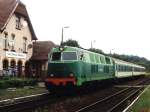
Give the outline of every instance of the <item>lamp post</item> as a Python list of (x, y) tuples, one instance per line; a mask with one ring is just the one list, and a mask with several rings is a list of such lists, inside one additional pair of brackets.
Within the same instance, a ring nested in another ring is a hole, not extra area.
[(61, 41), (61, 45), (62, 45), (64, 37), (64, 28), (69, 28), (69, 26), (65, 26), (67, 27), (62, 27), (62, 32)]
[(110, 51), (110, 55), (113, 53), (111, 52), (115, 49), (111, 49)]
[(93, 42), (97, 42), (95, 40), (93, 41), (91, 41), (91, 50), (93, 47)]

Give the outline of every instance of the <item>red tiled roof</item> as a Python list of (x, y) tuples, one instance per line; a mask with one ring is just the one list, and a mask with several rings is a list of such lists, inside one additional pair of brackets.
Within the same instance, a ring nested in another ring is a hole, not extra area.
[(29, 25), (30, 30), (32, 35), (32, 39), (35, 40), (37, 40), (37, 38), (34, 32), (29, 16), (26, 9), (25, 5), (23, 4), (18, 0), (0, 0), (0, 29), (1, 31), (5, 29), (6, 26), (13, 14), (14, 13), (20, 14), (21, 15), (25, 17)]
[(51, 50), (52, 48), (56, 46), (53, 42), (49, 41), (37, 41), (33, 43), (33, 54), (31, 60), (48, 60), (48, 54)]
[(17, 8), (16, 7), (15, 13), (17, 13), (25, 17), (28, 17), (28, 13), (24, 4), (20, 2), (20, 3)]
[(0, 29), (2, 29), (6, 26), (5, 25), (7, 22), (10, 16), (10, 14), (11, 16), (13, 12), (17, 6), (18, 3), (17, 0), (0, 0)]

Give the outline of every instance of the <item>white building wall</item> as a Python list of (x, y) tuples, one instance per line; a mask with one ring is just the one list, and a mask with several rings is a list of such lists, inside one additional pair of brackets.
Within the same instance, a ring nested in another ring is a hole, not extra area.
[[(4, 69), (3, 68), (3, 64), (2, 63), (4, 59), (8, 59), (9, 63), (10, 63), (11, 60), (15, 60), (16, 61), (16, 65), (17, 63), (20, 59), (23, 63), (23, 66), (25, 66), (25, 62), (31, 58), (32, 54), (32, 48), (29, 48), (27, 47), (27, 53), (24, 54), (26, 54), (26, 58), (9, 57), (6, 56), (6, 52), (8, 52), (4, 50), (4, 41), (6, 31), (8, 34), (8, 41), (12, 39), (12, 34), (16, 35), (15, 36), (15, 41), (14, 39), (15, 45), (14, 49), (16, 54), (19, 53), (23, 53), (23, 37), (26, 37), (27, 39), (27, 46), (30, 44), (32, 44), (32, 38), (30, 30), (28, 24), (25, 28), (25, 26), (23, 27), (22, 25), (21, 30), (16, 29), (16, 16), (14, 13), (13, 15), (9, 21), (7, 25), (5, 30), (1, 33), (0, 34), (0, 70)], [(25, 18), (21, 17), (21, 23), (23, 23), (24, 19)], [(8, 51), (13, 52), (10, 50), (12, 49), (8, 47)]]

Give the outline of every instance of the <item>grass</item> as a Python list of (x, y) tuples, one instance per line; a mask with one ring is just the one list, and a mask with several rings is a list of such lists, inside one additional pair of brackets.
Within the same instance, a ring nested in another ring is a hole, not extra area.
[(132, 112), (150, 112), (150, 86), (141, 96), (132, 107), (130, 110)]
[(43, 93), (48, 91), (44, 88), (38, 87), (39, 86), (34, 86), (34, 88), (17, 88), (16, 91), (7, 91), (7, 89), (0, 89), (0, 100), (9, 99), (13, 98), (26, 96), (36, 94), (38, 94)]

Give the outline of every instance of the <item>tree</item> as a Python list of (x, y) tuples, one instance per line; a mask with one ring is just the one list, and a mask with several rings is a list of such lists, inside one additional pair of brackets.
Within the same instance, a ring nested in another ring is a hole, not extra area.
[(67, 46), (80, 47), (79, 43), (75, 40), (69, 39), (67, 41), (62, 43), (61, 45), (63, 46)]
[(87, 49), (90, 51), (101, 54), (105, 54), (101, 49), (89, 48), (91, 49)]

